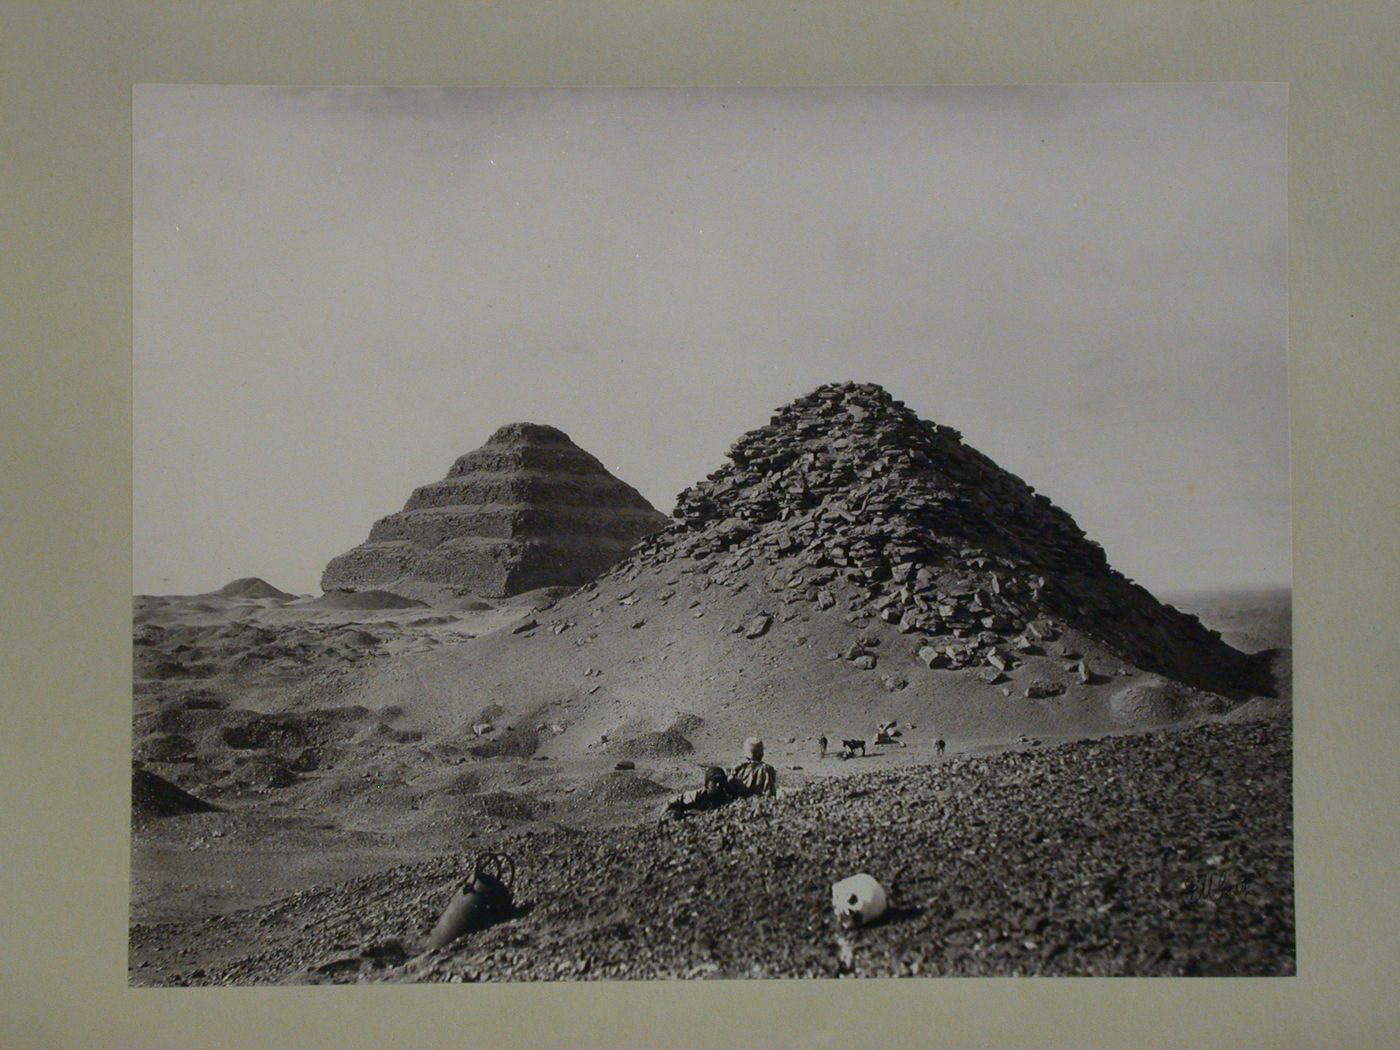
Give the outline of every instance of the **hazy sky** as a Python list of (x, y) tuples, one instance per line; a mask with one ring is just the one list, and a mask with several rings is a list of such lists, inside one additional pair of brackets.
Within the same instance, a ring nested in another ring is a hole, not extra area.
[(315, 591), (323, 565), (504, 422), (555, 424), (666, 513), (680, 490), (720, 466), (733, 439), (817, 384), (848, 379), (879, 382), (924, 417), (959, 428), (967, 441), (1067, 509), (1119, 569), (1157, 591), (1289, 582), (1286, 336), (1286, 94), (1283, 85), (1163, 85), (1007, 88), (576, 90), (307, 89), (141, 85), (134, 92), (135, 590), (187, 594), (253, 574), (291, 591)]

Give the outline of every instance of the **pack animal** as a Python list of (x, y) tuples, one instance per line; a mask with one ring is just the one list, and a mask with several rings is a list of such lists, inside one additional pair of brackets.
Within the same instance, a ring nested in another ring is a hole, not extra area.
[(866, 753), (866, 741), (863, 739), (846, 739), (842, 741), (843, 747), (848, 755), (853, 756), (857, 750), (864, 756)]

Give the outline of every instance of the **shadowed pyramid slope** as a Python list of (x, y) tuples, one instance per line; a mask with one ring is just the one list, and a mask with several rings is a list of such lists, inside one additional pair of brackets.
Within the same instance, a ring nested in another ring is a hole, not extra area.
[(635, 541), (668, 522), (639, 493), (609, 473), (598, 460), (553, 427), (516, 422), (498, 429), (482, 447), (459, 458), (442, 480), (415, 489), (403, 510), (375, 522), (367, 542), (330, 561), (321, 580), (323, 591), (389, 589), (412, 582), (441, 585), (460, 592), (499, 598), (547, 586), (578, 586), (598, 576), (625, 555)]

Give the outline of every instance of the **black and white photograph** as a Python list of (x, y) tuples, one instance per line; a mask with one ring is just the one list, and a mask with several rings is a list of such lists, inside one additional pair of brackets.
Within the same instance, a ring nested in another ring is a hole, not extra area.
[(1259, 977), (1295, 975), (1286, 84), (1238, 82), (904, 87), (494, 88), (137, 84), (132, 93), (132, 654), (129, 984), (140, 986), (985, 977)]

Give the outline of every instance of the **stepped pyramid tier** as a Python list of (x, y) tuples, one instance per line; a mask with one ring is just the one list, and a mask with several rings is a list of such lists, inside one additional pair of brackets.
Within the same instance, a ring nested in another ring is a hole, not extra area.
[[(756, 566), (763, 570), (764, 591), (855, 625), (879, 621), (907, 636), (918, 663), (932, 670), (977, 668), (992, 682), (1031, 655), (1055, 657), (1088, 683), (1095, 675), (1078, 650), (1084, 640), (1134, 666), (1219, 692), (1259, 687), (1259, 663), (1232, 649), (1194, 618), (1158, 602), (1148, 591), (1111, 569), (1101, 548), (1084, 535), (1067, 512), (963, 442), (957, 430), (925, 421), (877, 385), (848, 383), (824, 386), (784, 407), (763, 427), (742, 436), (731, 448), (727, 465), (679, 495), (672, 525), (648, 537), (608, 575), (625, 583), (649, 568), (692, 563), (709, 584), (741, 588)], [(854, 651), (845, 657), (874, 664), (875, 654)]]
[(436, 585), (458, 592), (500, 598), (547, 586), (579, 586), (599, 576), (624, 556), (638, 539), (669, 523), (638, 492), (609, 473), (599, 461), (554, 427), (516, 422), (499, 428), (482, 447), (458, 458), (444, 479), (415, 489), (402, 511), (376, 521), (366, 542), (329, 562), (320, 582), (324, 591), (390, 590), (408, 585)]

